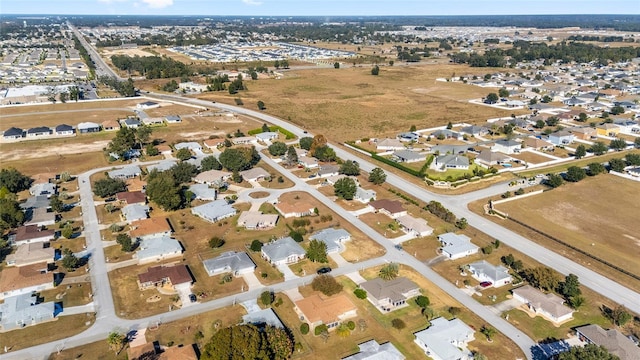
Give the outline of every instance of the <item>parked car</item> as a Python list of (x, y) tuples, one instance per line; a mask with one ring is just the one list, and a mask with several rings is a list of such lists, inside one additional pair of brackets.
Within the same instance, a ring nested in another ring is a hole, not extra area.
[(190, 293), (189, 298), (191, 302), (191, 303), (195, 303), (197, 300), (197, 298), (195, 294), (191, 294)]
[(484, 288), (488, 287), (492, 285), (492, 282), (486, 281), (483, 282), (482, 283), (481, 281), (480, 286)]
[(326, 274), (332, 271), (333, 270), (329, 267), (323, 267), (317, 270), (318, 275), (319, 274)]

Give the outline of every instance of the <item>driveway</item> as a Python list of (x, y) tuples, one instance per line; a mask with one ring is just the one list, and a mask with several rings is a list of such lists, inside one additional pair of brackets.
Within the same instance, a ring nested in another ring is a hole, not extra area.
[(294, 274), (292, 270), (290, 269), (288, 265), (278, 265), (277, 267), (279, 271), (283, 273), (284, 275), (284, 280), (287, 281), (298, 278), (298, 276)]
[(250, 272), (252, 273), (243, 274), (242, 276), (248, 286), (248, 290), (253, 290), (265, 286), (261, 284), (254, 272)]
[(187, 283), (183, 283), (185, 284), (179, 284), (174, 286), (174, 288), (177, 293), (180, 297), (181, 303), (182, 301), (182, 308), (196, 304), (191, 302), (188, 296), (192, 293), (191, 288), (191, 284)]
[(488, 307), (493, 311), (493, 312), (499, 315), (503, 313), (512, 309), (517, 308), (522, 304), (521, 302), (515, 299), (511, 298), (501, 302)]
[(350, 272), (352, 273), (347, 273), (346, 276), (356, 283), (358, 285), (362, 284), (362, 283), (366, 282), (366, 279), (361, 276), (359, 272)]
[(349, 264), (349, 262), (344, 259), (339, 253), (330, 253), (332, 254), (328, 254), (331, 259), (335, 261), (339, 268), (340, 267), (345, 266)]

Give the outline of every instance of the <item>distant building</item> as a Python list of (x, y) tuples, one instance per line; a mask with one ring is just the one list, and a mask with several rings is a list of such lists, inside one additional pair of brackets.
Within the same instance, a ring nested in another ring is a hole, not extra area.
[(591, 343), (596, 345), (605, 347), (608, 352), (620, 358), (620, 360), (635, 360), (640, 359), (640, 348), (631, 340), (616, 329), (605, 330), (598, 325), (587, 325), (579, 327), (575, 328), (577, 336), (580, 340), (586, 343)]

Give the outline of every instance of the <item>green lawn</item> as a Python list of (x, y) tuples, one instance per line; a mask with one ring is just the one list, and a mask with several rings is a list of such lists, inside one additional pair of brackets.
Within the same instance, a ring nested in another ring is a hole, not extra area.
[(452, 169), (442, 172), (437, 171), (432, 169), (427, 170), (426, 175), (432, 180), (446, 180), (450, 177), (455, 180), (463, 178), (465, 174), (469, 174), (473, 177), (473, 171), (476, 169), (480, 170), (479, 166), (475, 163), (470, 165), (468, 170), (464, 170)]

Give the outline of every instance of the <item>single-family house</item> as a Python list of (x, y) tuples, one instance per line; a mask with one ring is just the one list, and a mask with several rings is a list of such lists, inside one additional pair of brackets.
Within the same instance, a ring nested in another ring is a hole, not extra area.
[(512, 282), (512, 278), (505, 267), (500, 265), (496, 266), (487, 262), (486, 260), (482, 260), (468, 265), (469, 271), (473, 277), (480, 282), (490, 282), (492, 287), (498, 288)]
[(368, 190), (358, 186), (356, 190), (356, 192), (353, 199), (362, 203), (368, 204), (371, 201), (376, 199), (376, 194), (375, 190)]
[(52, 131), (49, 127), (33, 127), (35, 128), (31, 128), (26, 131), (26, 136), (27, 138), (31, 138), (45, 136), (51, 135)]
[(271, 308), (267, 308), (262, 310), (250, 312), (242, 317), (244, 324), (249, 324), (260, 325), (264, 324), (275, 327), (281, 329), (286, 328), (275, 312)]
[(491, 148), (492, 152), (493, 151), (501, 152), (505, 154), (511, 154), (519, 152), (521, 148), (521, 144), (518, 142), (514, 140), (508, 140), (502, 139), (504, 140), (499, 140), (495, 142), (495, 143)]
[(123, 180), (131, 178), (140, 176), (141, 170), (139, 166), (135, 165), (129, 165), (121, 168), (112, 170), (107, 173), (110, 178), (115, 179), (121, 179)]
[(6, 140), (17, 140), (22, 138), (24, 134), (24, 130), (19, 128), (13, 127), (11, 127), (3, 132), (3, 139)]
[(630, 339), (616, 329), (605, 330), (598, 325), (591, 324), (575, 328), (577, 337), (583, 342), (589, 344), (594, 344), (598, 346), (602, 346), (610, 353), (616, 356), (621, 360), (635, 360), (640, 359), (640, 348)]
[(224, 200), (217, 200), (198, 206), (192, 208), (191, 213), (207, 221), (211, 222), (215, 222), (234, 216), (237, 212), (235, 208), (229, 204)]
[(146, 102), (138, 103), (136, 106), (137, 109), (142, 109), (140, 110), (156, 108), (160, 107), (160, 104), (156, 102), (150, 101), (144, 101)]
[(140, 290), (144, 290), (152, 288), (156, 288), (166, 286), (171, 286), (175, 288), (177, 285), (184, 284), (191, 284), (193, 280), (189, 271), (185, 265), (180, 264), (180, 265), (167, 266), (163, 265), (148, 268), (147, 271), (138, 275), (138, 286)]
[(626, 168), (627, 173), (632, 176), (639, 177), (640, 177), (640, 167), (632, 167), (627, 169)]
[(304, 168), (309, 169), (317, 168), (319, 167), (318, 160), (312, 157), (302, 156), (298, 156), (298, 164), (303, 166)]
[(347, 230), (331, 228), (327, 228), (316, 232), (309, 237), (310, 240), (317, 240), (322, 242), (326, 244), (326, 253), (336, 253), (341, 252), (344, 248), (344, 243), (351, 240), (350, 234)]
[(367, 292), (367, 298), (380, 312), (389, 312), (407, 306), (407, 300), (420, 294), (420, 290), (419, 286), (409, 279), (402, 277), (398, 277), (389, 281), (378, 278), (364, 282), (359, 286)]
[(168, 115), (163, 119), (169, 124), (181, 123), (182, 121), (181, 117), (178, 115)]
[(337, 165), (328, 164), (324, 165), (321, 165), (318, 170), (317, 174), (320, 178), (324, 178), (338, 175), (339, 173), (340, 167)]
[(36, 325), (46, 321), (53, 320), (55, 316), (55, 306), (54, 302), (49, 302), (39, 303), (37, 294), (27, 293), (5, 298), (3, 304), (0, 304), (0, 329), (4, 332), (32, 325)]
[(380, 212), (394, 219), (396, 219), (407, 214), (407, 210), (403, 207), (400, 201), (384, 199), (377, 200), (371, 201), (367, 204), (376, 212)]
[(238, 226), (242, 226), (249, 230), (267, 229), (275, 227), (280, 216), (276, 214), (264, 214), (259, 211), (243, 211), (238, 218)]
[(45, 183), (37, 183), (31, 186), (29, 190), (30, 195), (35, 196), (45, 196), (48, 198), (57, 193), (56, 192), (57, 188), (56, 184), (55, 184), (47, 182)]
[(404, 144), (399, 140), (395, 139), (385, 138), (387, 139), (383, 139), (376, 142), (376, 150), (381, 151), (394, 151), (401, 150), (406, 148)]
[(526, 305), (529, 310), (556, 324), (572, 319), (573, 310), (564, 304), (565, 300), (555, 294), (549, 293), (545, 294), (530, 285), (526, 285), (513, 290), (513, 298)]
[(120, 121), (121, 126), (126, 127), (132, 129), (136, 129), (141, 126), (142, 126), (142, 122), (136, 118), (129, 117)]
[(625, 134), (633, 135), (638, 134), (640, 133), (640, 124), (638, 121), (627, 119), (614, 119), (614, 120), (613, 124), (619, 127), (620, 128), (619, 132)]
[(448, 155), (436, 156), (433, 167), (439, 171), (445, 171), (451, 169), (468, 170), (470, 165), (469, 158), (463, 155)]
[(618, 125), (611, 123), (604, 123), (596, 126), (596, 129), (597, 135), (604, 136), (612, 137), (616, 137), (620, 132), (620, 128)]
[(276, 265), (284, 265), (298, 262), (306, 256), (306, 252), (292, 237), (285, 237), (264, 245), (261, 250), (262, 257), (271, 264)]
[(128, 191), (144, 191), (146, 188), (147, 182), (136, 177), (124, 180)]
[(298, 158), (302, 156), (306, 156), (308, 153), (308, 151), (306, 149), (295, 147), (296, 154)]
[(576, 127), (568, 129), (575, 137), (576, 139), (587, 140), (597, 137), (597, 132), (595, 128), (590, 127), (586, 126), (588, 127)]
[(416, 218), (412, 216), (407, 214), (408, 215), (401, 216), (396, 219), (397, 223), (399, 224), (402, 231), (408, 234), (411, 234), (415, 236), (422, 237), (431, 235), (434, 229), (427, 225), (427, 221), (421, 218)]
[(573, 96), (572, 97), (563, 101), (564, 104), (568, 106), (581, 106), (587, 103), (587, 101), (576, 98), (578, 97)]
[(164, 124), (164, 119), (161, 117), (147, 117), (141, 119), (141, 124), (137, 125), (138, 127), (143, 125), (150, 126), (160, 126)]
[(325, 178), (325, 183), (329, 185), (335, 185), (335, 183), (344, 178), (350, 178), (356, 182), (357, 185), (358, 183), (358, 181), (356, 177), (351, 177), (344, 174), (340, 174), (331, 176)]
[(476, 158), (475, 161), (477, 164), (487, 166), (487, 167), (500, 164), (511, 161), (511, 157), (500, 152), (493, 151), (486, 149), (488, 150), (482, 150)]
[(138, 259), (138, 264), (143, 264), (165, 260), (181, 256), (183, 251), (181, 244), (176, 240), (167, 235), (161, 234), (163, 235), (145, 236), (141, 238), (136, 252), (134, 256)]
[(59, 136), (66, 136), (73, 135), (75, 134), (75, 130), (72, 126), (65, 124), (60, 124), (55, 127), (55, 134)]
[(442, 253), (449, 259), (453, 260), (477, 253), (479, 248), (471, 242), (469, 237), (463, 234), (446, 233), (438, 236), (438, 240), (440, 241)]
[(358, 344), (359, 352), (353, 355), (344, 358), (341, 360), (403, 360), (407, 358), (390, 342), (380, 344), (375, 340), (371, 340), (364, 343)]
[(147, 172), (149, 173), (155, 170), (155, 171), (162, 172), (169, 170), (174, 167), (177, 163), (177, 161), (173, 160), (163, 160), (155, 164), (152, 164), (147, 166)]
[(405, 132), (397, 135), (397, 139), (403, 142), (413, 142), (418, 141), (419, 137), (420, 137), (417, 133), (411, 132)]
[(149, 206), (141, 204), (132, 204), (124, 206), (121, 210), (121, 213), (124, 219), (128, 222), (132, 222), (148, 218), (148, 214), (150, 210)]
[(471, 126), (466, 126), (461, 128), (460, 131), (461, 133), (470, 135), (475, 136), (482, 136), (488, 134), (489, 130), (487, 127), (482, 126), (470, 125)]
[[(167, 156), (172, 154), (173, 150), (171, 147), (171, 146), (164, 144), (159, 144), (161, 145), (157, 145), (156, 148), (160, 154)], [(146, 168), (149, 169), (149, 167)]]
[(212, 201), (217, 199), (217, 191), (215, 188), (211, 188), (206, 184), (194, 184), (189, 187), (189, 190), (193, 195), (195, 199), (203, 200), (208, 201)]
[(275, 209), (285, 218), (310, 216), (310, 215), (314, 214), (315, 207), (307, 202), (302, 201), (298, 201), (294, 203), (284, 202), (280, 201), (274, 205)]
[(38, 292), (54, 288), (54, 274), (48, 271), (47, 261), (18, 267), (10, 267), (4, 268), (0, 274), (0, 300), (7, 297), (25, 294), (30, 294), (35, 291)]
[(299, 316), (301, 320), (309, 323), (311, 329), (315, 329), (315, 327), (322, 324), (326, 325), (330, 331), (340, 325), (343, 321), (357, 316), (357, 308), (349, 299), (346, 295), (342, 294), (335, 295), (327, 298), (323, 298), (315, 294), (301, 300), (296, 301), (294, 309)]
[(245, 181), (262, 181), (270, 177), (271, 175), (267, 171), (260, 167), (255, 167), (250, 169), (242, 171), (239, 173)]
[(209, 149), (211, 150), (216, 149), (224, 145), (225, 139), (219, 138), (215, 138), (213, 139), (207, 139), (203, 141), (204, 146)]
[(25, 214), (26, 221), (24, 222), (24, 226), (33, 225), (40, 227), (44, 227), (54, 225), (57, 219), (56, 213), (44, 207), (40, 208), (26, 209)]
[(554, 148), (554, 144), (550, 142), (534, 137), (528, 137), (523, 140), (522, 144), (526, 147), (532, 148), (536, 150), (551, 150)]
[(78, 132), (82, 134), (85, 133), (90, 133), (99, 132), (101, 128), (100, 124), (95, 123), (91, 122), (80, 122), (76, 127)]
[(111, 120), (109, 120), (103, 121), (101, 125), (103, 130), (106, 131), (116, 131), (120, 129), (120, 124), (118, 121), (109, 119)]
[(202, 147), (199, 143), (195, 142), (181, 142), (176, 144), (175, 143), (174, 147), (176, 150), (187, 149), (193, 152), (200, 152), (202, 151)]
[(421, 154), (418, 152), (413, 151), (409, 150), (398, 150), (400, 151), (396, 151), (392, 154), (392, 158), (397, 160), (399, 162), (411, 163), (415, 162), (419, 162), (425, 160), (425, 155)]
[(55, 249), (42, 242), (32, 243), (23, 244), (17, 247), (15, 252), (6, 256), (6, 262), (8, 266), (17, 266), (17, 267), (30, 265), (38, 263), (54, 263), (55, 254)]
[(232, 174), (230, 173), (218, 170), (209, 170), (201, 173), (197, 175), (194, 179), (195, 183), (205, 184), (211, 186), (217, 187), (221, 187), (225, 185), (227, 180), (230, 179)]
[(42, 195), (38, 196), (32, 196), (28, 198), (25, 202), (20, 204), (20, 208), (25, 210), (29, 209), (33, 209), (42, 208), (49, 209), (50, 207), (50, 199), (45, 195)]
[(129, 235), (133, 238), (138, 238), (164, 236), (168, 236), (172, 233), (172, 229), (167, 219), (160, 217), (156, 217), (154, 218), (148, 218), (131, 222), (130, 227)]
[(572, 143), (575, 139), (575, 135), (574, 135), (568, 131), (564, 130), (562, 130), (549, 134), (548, 137), (548, 141), (553, 144), (556, 145), (567, 145)]
[(472, 359), (472, 354), (467, 348), (468, 343), (474, 340), (474, 330), (467, 325), (461, 320), (457, 318), (448, 321), (441, 317), (431, 320), (429, 328), (415, 333), (415, 338), (414, 342), (423, 350), (426, 355), (435, 360)]
[(439, 145), (434, 145), (429, 148), (429, 153), (438, 155), (443, 154), (462, 154), (466, 153), (469, 149), (469, 145), (457, 145), (441, 144)]
[(435, 137), (435, 138), (445, 140), (443, 139), (448, 139), (463, 140), (463, 136), (461, 133), (453, 131), (449, 129), (441, 129), (433, 132), (430, 136)]
[(279, 135), (277, 132), (263, 132), (255, 135), (255, 138), (259, 141), (265, 143), (269, 143), (274, 140), (277, 140)]
[(56, 232), (53, 230), (43, 229), (35, 225), (27, 225), (18, 227), (14, 232), (9, 234), (8, 239), (11, 245), (19, 246), (23, 244), (41, 242), (48, 242), (54, 239)]
[(246, 145), (254, 143), (257, 143), (257, 141), (255, 137), (253, 136), (244, 136), (242, 137), (235, 137), (231, 139), (232, 144), (237, 145)]
[(251, 273), (255, 270), (256, 266), (250, 257), (244, 252), (229, 251), (224, 253), (217, 257), (205, 260), (203, 260), (203, 264), (208, 275), (213, 276), (225, 273), (230, 273), (234, 276), (239, 276), (245, 274)]
[(129, 191), (125, 192), (120, 192), (116, 194), (116, 199), (121, 202), (128, 205), (135, 204), (146, 204), (146, 194), (141, 191)]

